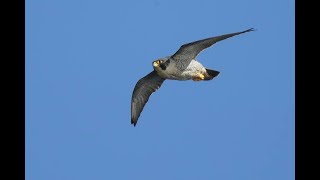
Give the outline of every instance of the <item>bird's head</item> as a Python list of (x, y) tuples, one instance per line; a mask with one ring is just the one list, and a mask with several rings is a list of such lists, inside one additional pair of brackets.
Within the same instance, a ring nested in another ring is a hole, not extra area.
[(155, 60), (155, 62), (154, 60), (152, 64), (154, 68), (156, 68), (160, 66), (164, 61), (162, 60)]
[(160, 73), (166, 70), (168, 65), (169, 65), (170, 59), (171, 56), (167, 56), (167, 57), (160, 58), (152, 62), (152, 65), (154, 69), (155, 70), (159, 73)]

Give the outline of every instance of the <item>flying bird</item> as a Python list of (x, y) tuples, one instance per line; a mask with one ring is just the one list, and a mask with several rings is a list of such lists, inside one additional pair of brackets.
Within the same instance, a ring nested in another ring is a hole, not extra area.
[(135, 86), (132, 96), (131, 105), (131, 124), (136, 125), (139, 117), (143, 109), (149, 98), (152, 93), (159, 89), (162, 84), (166, 79), (183, 81), (185, 80), (202, 81), (202, 80), (206, 81), (211, 80), (221, 72), (206, 68), (199, 62), (195, 59), (198, 54), (203, 50), (222, 40), (241, 34), (255, 30), (251, 28), (244, 31), (232, 33), (204, 39), (182, 45), (176, 53), (170, 56), (153, 61), (152, 64), (154, 70), (139, 80)]

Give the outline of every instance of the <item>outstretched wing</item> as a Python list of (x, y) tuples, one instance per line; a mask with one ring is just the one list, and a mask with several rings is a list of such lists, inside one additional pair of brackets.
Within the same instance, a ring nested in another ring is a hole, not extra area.
[(180, 48), (172, 57), (177, 60), (190, 60), (195, 58), (202, 50), (207, 48), (214, 44), (215, 43), (220, 41), (231, 37), (237, 35), (248, 32), (253, 31), (255, 30), (252, 28), (249, 29), (244, 31), (233, 33), (223, 35), (205, 39), (197, 41), (182, 45)]
[(139, 80), (135, 86), (132, 96), (131, 107), (131, 124), (135, 124), (133, 125), (135, 126), (141, 113), (151, 94), (157, 90), (162, 84), (165, 79), (160, 77), (157, 73), (156, 71), (153, 71), (147, 75)]

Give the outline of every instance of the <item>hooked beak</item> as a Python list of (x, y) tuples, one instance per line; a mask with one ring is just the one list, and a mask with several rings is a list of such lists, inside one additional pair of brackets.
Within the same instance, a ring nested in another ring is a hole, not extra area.
[(153, 67), (158, 67), (160, 64), (161, 63), (160, 60), (155, 61), (153, 63)]

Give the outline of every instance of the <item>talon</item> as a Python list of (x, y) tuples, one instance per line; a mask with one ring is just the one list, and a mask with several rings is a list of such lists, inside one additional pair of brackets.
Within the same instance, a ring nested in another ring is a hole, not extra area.
[(195, 81), (199, 81), (204, 80), (205, 76), (202, 74), (198, 74), (198, 76), (193, 77), (192, 80)]

